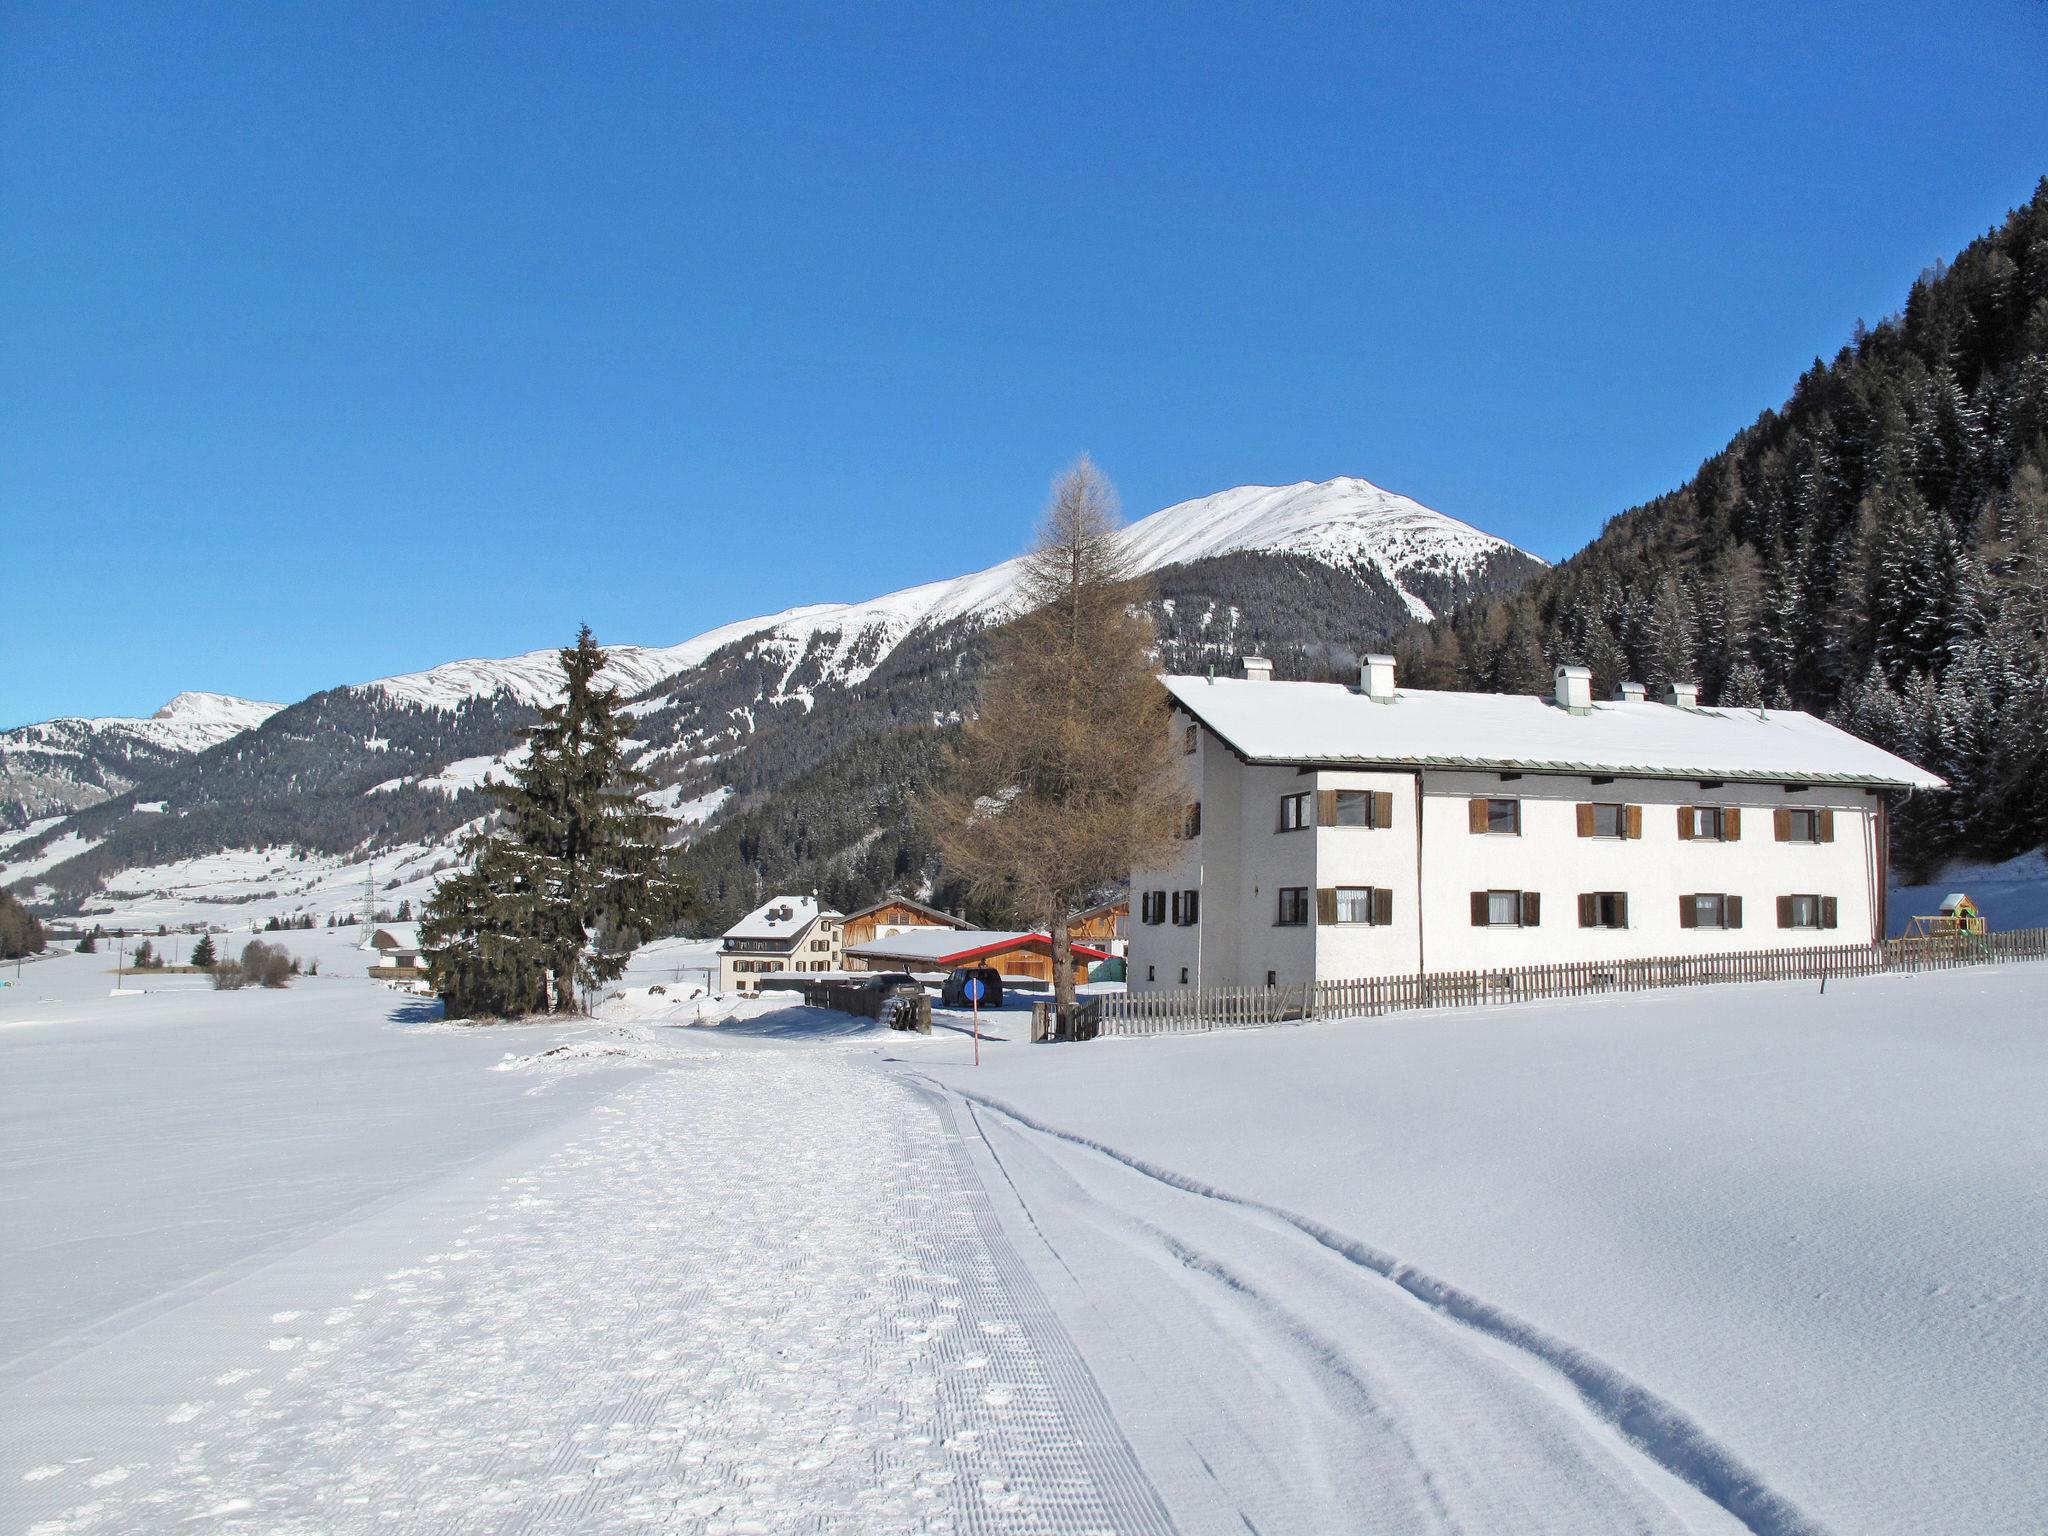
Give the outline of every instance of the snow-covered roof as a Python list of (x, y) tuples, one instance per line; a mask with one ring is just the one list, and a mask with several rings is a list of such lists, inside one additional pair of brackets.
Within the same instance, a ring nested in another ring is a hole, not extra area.
[[(416, 950), (420, 947), (419, 926), (416, 922), (388, 922), (374, 925), (366, 941), (367, 946), (381, 949)], [(380, 944), (378, 940), (389, 937), (390, 943)]]
[[(1050, 945), (1045, 931), (989, 930), (960, 931), (934, 928), (919, 928), (849, 946), (846, 953), (852, 957), (895, 960), (924, 964), (963, 964), (973, 959), (1021, 947)], [(1103, 951), (1077, 943), (1072, 946), (1074, 954), (1089, 961), (1109, 958)]]
[(1691, 709), (1650, 702), (1598, 701), (1586, 714), (1575, 714), (1541, 697), (1404, 689), (1384, 704), (1342, 684), (1171, 676), (1162, 679), (1171, 696), (1238, 753), (1252, 762), (1346, 764), (1594, 773), (1628, 776), (1833, 783), (1938, 789), (1943, 779), (1804, 712), (1734, 708)]
[(970, 929), (975, 926), (962, 918), (906, 896), (891, 895), (849, 914), (846, 921), (850, 924), (862, 918), (894, 906), (907, 908), (925, 918), (930, 926), (959, 930)]
[[(724, 933), (724, 938), (754, 940), (785, 940), (803, 933), (822, 913), (816, 897), (777, 896), (741, 919)], [(827, 910), (822, 915), (837, 918), (840, 914)]]

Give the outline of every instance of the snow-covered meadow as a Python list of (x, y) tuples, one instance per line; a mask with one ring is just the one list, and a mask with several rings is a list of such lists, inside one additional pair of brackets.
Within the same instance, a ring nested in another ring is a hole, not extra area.
[(962, 1016), (941, 1010), (927, 1038), (783, 1001), (705, 995), (709, 946), (673, 940), (643, 951), (595, 1021), (469, 1029), (367, 979), (342, 934), (283, 935), (322, 968), (285, 992), (216, 994), (180, 977), (116, 998), (106, 955), (32, 961), (0, 996), (1, 1528), (38, 1532), (447, 1530), (1425, 1532), (2032, 1533), (2048, 1498), (2039, 1380), (2048, 1375), (2048, 1143), (2038, 1129), (2048, 1043), (2038, 965), (1830, 985), (1728, 988), (1183, 1038), (1029, 1047), (1022, 1009), (987, 1015), (980, 1068)]

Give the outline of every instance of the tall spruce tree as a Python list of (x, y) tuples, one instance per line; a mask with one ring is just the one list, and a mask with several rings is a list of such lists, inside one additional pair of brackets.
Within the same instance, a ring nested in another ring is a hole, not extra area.
[(597, 681), (607, 659), (585, 625), (575, 645), (559, 652), (564, 694), (527, 733), (527, 754), (506, 783), (487, 779), (485, 789), (500, 807), (496, 825), (473, 836), (465, 850), (473, 863), (438, 886), (423, 913), (422, 942), (435, 983), (453, 1016), (506, 1016), (578, 1010), (580, 990), (617, 978), (636, 945), (684, 917), (694, 894), (675, 870), (667, 819), (640, 798), (653, 782), (627, 762), (619, 692)]

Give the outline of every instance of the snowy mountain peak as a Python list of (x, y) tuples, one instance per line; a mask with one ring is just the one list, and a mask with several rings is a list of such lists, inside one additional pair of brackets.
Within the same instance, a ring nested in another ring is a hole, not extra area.
[(198, 726), (232, 726), (235, 730), (248, 729), (260, 724), (280, 708), (278, 704), (211, 692), (187, 690), (179, 693), (148, 717), (152, 720)]
[[(1167, 507), (1129, 525), (1122, 534), (1138, 570), (1145, 572), (1241, 552), (1284, 552), (1345, 568), (1374, 568), (1396, 589), (1416, 619), (1433, 618), (1431, 606), (1408, 584), (1411, 578), (1470, 575), (1497, 554), (1521, 554), (1505, 541), (1357, 476), (1282, 486), (1244, 486)], [(724, 625), (671, 647), (607, 646), (611, 679), (628, 697), (700, 665), (722, 647), (750, 637), (761, 654), (787, 664), (786, 683), (802, 658), (827, 679), (848, 685), (862, 682), (909, 634), (966, 617), (999, 618), (1012, 606), (1020, 562), (1012, 559), (976, 573), (923, 584), (864, 601), (810, 605)], [(536, 706), (553, 700), (560, 680), (554, 650), (549, 649), (498, 660), (466, 660), (360, 685), (404, 702), (451, 710), (469, 699), (502, 693)]]

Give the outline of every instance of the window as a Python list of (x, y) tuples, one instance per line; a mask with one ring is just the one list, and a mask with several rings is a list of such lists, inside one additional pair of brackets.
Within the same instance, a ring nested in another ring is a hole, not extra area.
[(1681, 840), (1714, 841), (1738, 841), (1740, 836), (1740, 810), (1736, 807), (1684, 806), (1678, 808), (1678, 835)]
[(1476, 834), (1505, 835), (1520, 835), (1520, 801), (1513, 799), (1474, 799), (1470, 801), (1470, 830)]
[(1619, 892), (1582, 893), (1579, 897), (1579, 924), (1583, 928), (1624, 929), (1628, 927), (1628, 906), (1626, 893)]
[(1311, 825), (1311, 795), (1305, 792), (1282, 796), (1280, 802), (1279, 831), (1302, 830)]
[(1834, 835), (1833, 810), (1804, 808), (1795, 809), (1781, 808), (1774, 813), (1776, 840), (1783, 842), (1816, 843), (1832, 842)]
[(1375, 802), (1378, 797), (1371, 791), (1339, 789), (1333, 792), (1331, 824), (1336, 826), (1373, 827), (1384, 824), (1377, 818)]
[(1146, 977), (1148, 983), (1156, 981), (1156, 966), (1147, 964)]
[(1540, 893), (1531, 891), (1495, 890), (1491, 891), (1476, 891), (1471, 894), (1471, 922), (1474, 927), (1540, 927)]
[(1185, 754), (1193, 754), (1197, 749), (1197, 727), (1191, 722), (1184, 729), (1182, 749)]
[(1278, 889), (1276, 926), (1303, 926), (1308, 922), (1308, 890), (1302, 887), (1291, 887)]
[(1577, 832), (1583, 838), (1633, 839), (1641, 837), (1641, 806), (1597, 803), (1577, 806)]
[(1318, 921), (1323, 924), (1354, 925), (1384, 925), (1392, 922), (1392, 890), (1384, 888), (1360, 887), (1321, 888), (1318, 892)]
[(1836, 898), (1810, 894), (1802, 894), (1777, 897), (1778, 926), (1783, 929), (1834, 929), (1838, 921), (1838, 903)]
[(1192, 839), (1200, 835), (1201, 829), (1201, 802), (1192, 802), (1185, 807), (1183, 813), (1182, 836), (1186, 839)]
[(1172, 893), (1172, 922), (1179, 926), (1194, 926), (1199, 920), (1199, 889), (1187, 889)]
[(1185, 987), (1189, 981), (1189, 968), (1184, 966), (1180, 968), (1179, 977), (1179, 984)]
[(1271, 989), (1277, 987), (1277, 971), (1269, 969), (1266, 974), (1266, 988)]
[(1719, 893), (1695, 893), (1680, 896), (1680, 922), (1682, 928), (1717, 929), (1739, 929), (1742, 925), (1742, 903), (1739, 895)]
[(1158, 925), (1166, 922), (1167, 893), (1161, 889), (1142, 893), (1140, 920), (1144, 925)]

